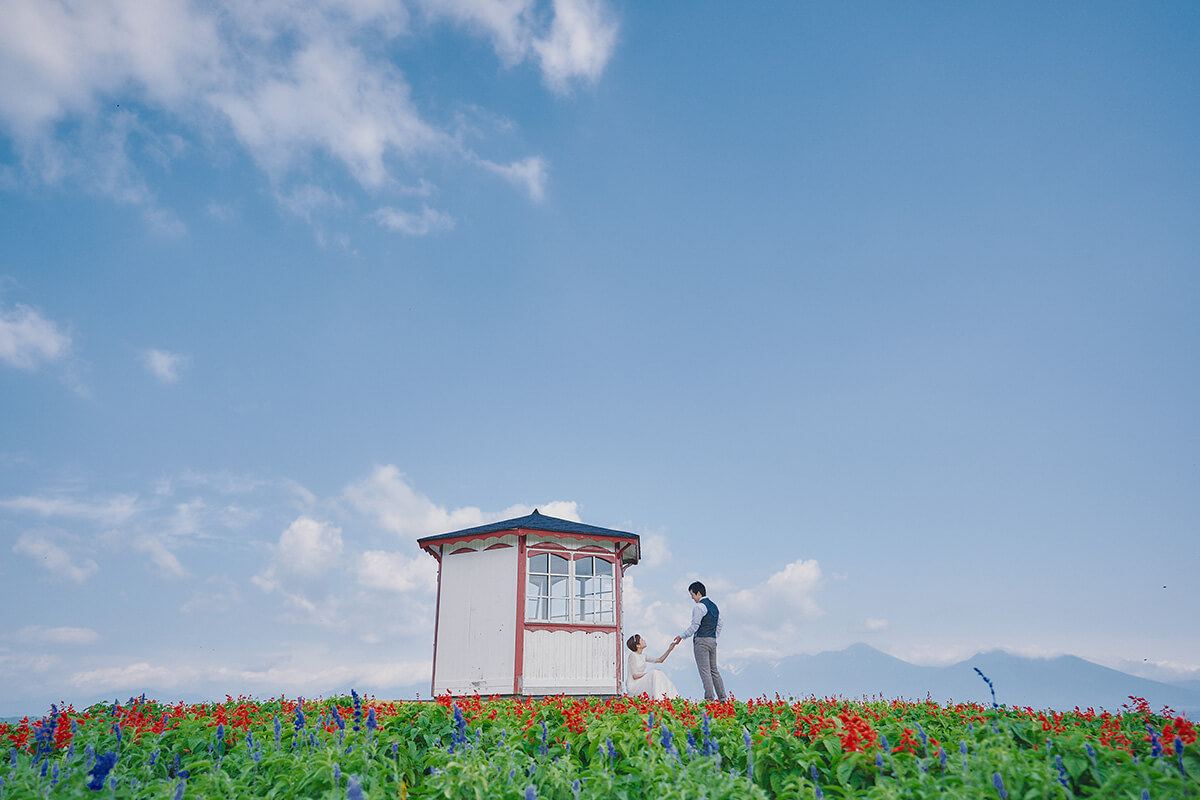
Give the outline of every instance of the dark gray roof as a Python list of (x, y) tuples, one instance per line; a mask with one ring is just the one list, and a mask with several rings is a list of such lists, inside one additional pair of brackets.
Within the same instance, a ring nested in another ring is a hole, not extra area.
[(519, 528), (551, 532), (614, 537), (628, 539), (640, 545), (640, 538), (637, 534), (594, 526), (553, 517), (541, 515), (536, 508), (533, 513), (526, 516), (461, 530), (426, 537), (418, 540), (418, 545), (423, 547), (441, 540), (467, 535), (482, 534), (512, 530)]

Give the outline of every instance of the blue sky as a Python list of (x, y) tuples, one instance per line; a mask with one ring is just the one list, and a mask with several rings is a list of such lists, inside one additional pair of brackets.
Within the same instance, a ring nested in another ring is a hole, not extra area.
[[(689, 621), (688, 581), (703, 578), (728, 618), (721, 654), (727, 665), (866, 642), (914, 663), (946, 663), (992, 647), (1033, 655), (1069, 653), (1158, 678), (1200, 677), (1200, 639), (1186, 609), (1200, 607), (1200, 415), (1200, 147), (1200, 10), (1188, 3), (687, 6), (583, 0), (164, 3), (8, 0), (0, 43), (0, 398), (0, 660), (0, 714), (144, 691), (163, 697), (332, 693), (352, 686), (388, 697), (426, 684), (432, 650), (433, 561), (416, 550), (416, 538), (533, 510), (642, 533), (646, 560), (627, 574), (626, 627), (662, 643)], [(693, 668), (683, 650), (667, 664), (684, 688)]]

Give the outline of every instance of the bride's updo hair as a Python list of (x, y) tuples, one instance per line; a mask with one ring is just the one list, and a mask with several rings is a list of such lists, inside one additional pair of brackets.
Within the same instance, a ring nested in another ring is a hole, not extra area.
[(635, 634), (627, 639), (627, 645), (630, 650), (636, 652), (637, 646), (641, 638), (639, 634)]

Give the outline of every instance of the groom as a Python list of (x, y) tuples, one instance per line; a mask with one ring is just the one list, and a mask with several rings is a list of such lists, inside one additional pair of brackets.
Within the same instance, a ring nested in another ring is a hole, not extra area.
[(683, 639), (694, 635), (694, 653), (705, 694), (705, 700), (726, 700), (726, 693), (717, 663), (717, 639), (723, 626), (717, 605), (706, 597), (706, 590), (703, 583), (697, 581), (688, 586), (689, 593), (695, 605), (690, 626), (679, 636), (673, 640), (676, 645)]

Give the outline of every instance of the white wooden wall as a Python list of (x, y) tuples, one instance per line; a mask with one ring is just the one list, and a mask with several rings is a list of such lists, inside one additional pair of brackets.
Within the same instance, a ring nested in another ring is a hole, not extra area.
[(508, 548), (444, 555), (441, 564), (440, 603), (433, 688), (435, 695), (449, 692), (456, 695), (485, 694), (511, 694), (513, 690), (516, 634), (516, 602), (517, 548)]
[(612, 632), (590, 632), (533, 630), (525, 632), (523, 658), (523, 692), (529, 695), (552, 694), (584, 694), (593, 693), (620, 694), (621, 688), (616, 681), (616, 634)]

